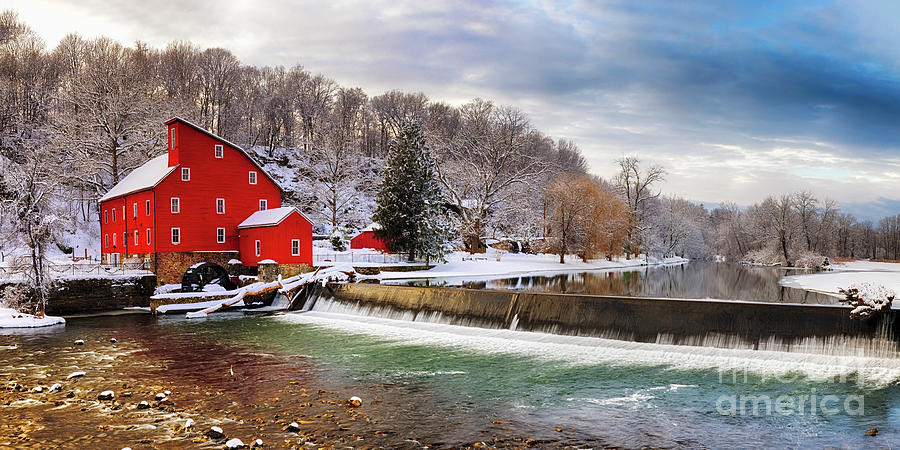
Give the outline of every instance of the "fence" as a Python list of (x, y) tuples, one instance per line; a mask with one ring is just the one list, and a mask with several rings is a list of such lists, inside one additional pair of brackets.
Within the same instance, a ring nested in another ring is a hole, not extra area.
[(395, 264), (407, 262), (408, 254), (392, 253), (335, 253), (313, 254), (314, 265), (334, 263), (362, 263), (385, 264)]
[[(82, 260), (66, 263), (52, 263), (48, 264), (48, 271), (51, 277), (57, 278), (71, 276), (82, 276), (97, 275), (97, 276), (134, 274), (149, 270), (149, 264), (146, 260), (134, 261), (125, 261), (118, 265), (102, 264), (96, 261), (90, 260)], [(20, 263), (9, 266), (0, 266), (0, 279), (17, 278), (21, 277), (23, 273), (29, 271), (29, 265)]]

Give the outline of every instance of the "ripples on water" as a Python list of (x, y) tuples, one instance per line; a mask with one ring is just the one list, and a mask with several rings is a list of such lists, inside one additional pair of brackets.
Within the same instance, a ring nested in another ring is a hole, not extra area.
[[(228, 313), (195, 322), (178, 317), (129, 316), (70, 320), (66, 327), (0, 338), (0, 376), (37, 376), (48, 371), (55, 378), (87, 363), (100, 380), (78, 382), (99, 390), (105, 379), (144, 379), (175, 387), (185, 404), (192, 400), (219, 413), (216, 420), (279, 414), (282, 420), (299, 414), (298, 405), (309, 400), (302, 391), (284, 388), (290, 382), (363, 398), (366, 421), (340, 424), (326, 433), (367, 436), (359, 445), (418, 446), (412, 439), (449, 446), (465, 445), (497, 437), (538, 439), (533, 445), (545, 447), (648, 446), (795, 448), (887, 446), (900, 440), (896, 424), (900, 422), (900, 372), (897, 360), (675, 346), (411, 322), (313, 311), (308, 313), (269, 316)], [(776, 287), (780, 273), (776, 270), (692, 265), (684, 267), (652, 268), (626, 272), (519, 278), (484, 282), (486, 287), (651, 296), (708, 297), (800, 302)], [(813, 394), (864, 397), (864, 415), (780, 414), (720, 415), (716, 403), (731, 396), (796, 397)], [(87, 437), (98, 424), (75, 420), (71, 433)], [(7, 423), (20, 419), (9, 406), (0, 409)], [(84, 338), (90, 348), (71, 348), (74, 338)], [(253, 430), (249, 423), (229, 422), (229, 427)], [(872, 426), (882, 430), (876, 438), (863, 435)], [(119, 339), (119, 345), (98, 344), (113, 336)], [(727, 294), (744, 289), (752, 291), (746, 297)], [(269, 432), (281, 439), (276, 425), (269, 425)], [(113, 436), (125, 436), (126, 431), (107, 431)], [(685, 268), (701, 267), (695, 275)]]

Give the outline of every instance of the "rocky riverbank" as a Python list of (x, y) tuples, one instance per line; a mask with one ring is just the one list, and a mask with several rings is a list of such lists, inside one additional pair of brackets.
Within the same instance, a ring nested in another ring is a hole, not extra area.
[[(352, 390), (316, 377), (315, 370), (301, 358), (290, 358), (243, 349), (217, 347), (197, 338), (195, 345), (175, 344), (162, 335), (148, 337), (145, 330), (105, 326), (88, 333), (68, 326), (68, 331), (42, 334), (0, 335), (0, 375), (4, 384), (0, 394), (0, 447), (23, 448), (222, 448), (234, 437), (250, 447), (260, 440), (265, 448), (352, 448), (499, 447), (598, 445), (593, 439), (586, 439), (570, 429), (547, 430), (552, 440), (528, 437), (515, 422), (497, 417), (473, 418), (483, 422), (482, 431), (461, 442), (435, 442), (421, 432), (395, 426), (391, 418), (403, 401), (375, 385)], [(361, 405), (348, 401), (355, 394), (362, 398)], [(428, 405), (403, 405), (421, 410), (429, 411)], [(210, 431), (212, 426), (221, 429), (221, 435)]]

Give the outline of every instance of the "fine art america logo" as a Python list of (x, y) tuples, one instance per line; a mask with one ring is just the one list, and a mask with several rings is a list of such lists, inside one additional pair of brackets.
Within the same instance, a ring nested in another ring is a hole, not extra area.
[[(773, 395), (754, 393), (722, 394), (716, 400), (716, 411), (720, 414), (730, 416), (811, 415), (830, 416), (837, 415), (860, 416), (864, 415), (864, 396), (860, 394), (839, 394), (824, 392), (814, 387), (797, 389), (789, 394)], [(750, 384), (750, 377), (746, 370), (734, 369), (719, 369), (719, 384)], [(825, 380), (831, 383), (850, 383), (854, 381), (861, 386), (865, 384), (865, 370), (852, 370), (847, 369)], [(785, 384), (801, 382), (802, 375), (789, 373), (754, 379), (754, 384), (760, 385), (775, 381)]]

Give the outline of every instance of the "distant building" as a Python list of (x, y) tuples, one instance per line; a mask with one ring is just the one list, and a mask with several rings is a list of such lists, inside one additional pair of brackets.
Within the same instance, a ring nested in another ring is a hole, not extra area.
[(103, 259), (108, 263), (117, 263), (126, 258), (140, 257), (148, 260), (162, 282), (177, 282), (188, 267), (200, 261), (216, 262), (223, 266), (237, 258), (245, 266), (256, 266), (259, 261), (270, 259), (282, 264), (312, 264), (312, 223), (295, 208), (281, 207), (282, 188), (242, 148), (178, 117), (168, 120), (168, 151), (132, 171), (100, 199), (101, 244)]
[(350, 249), (374, 249), (383, 252), (387, 252), (388, 250), (384, 242), (376, 237), (375, 236), (374, 231), (380, 228), (376, 222), (369, 225), (369, 226), (362, 230), (350, 240)]

